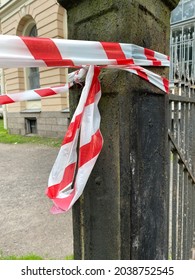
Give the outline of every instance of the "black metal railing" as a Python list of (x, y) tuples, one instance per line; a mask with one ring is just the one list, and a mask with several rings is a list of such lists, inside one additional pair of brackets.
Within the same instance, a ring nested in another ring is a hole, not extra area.
[(175, 81), (174, 88), (169, 96), (170, 119), (168, 137), (169, 137), (170, 159), (170, 167), (169, 212), (169, 259), (182, 259), (186, 260), (194, 258), (195, 242), (194, 243), (195, 235), (195, 168), (194, 170), (195, 162), (195, 87), (193, 82), (185, 78), (185, 80), (179, 80)]

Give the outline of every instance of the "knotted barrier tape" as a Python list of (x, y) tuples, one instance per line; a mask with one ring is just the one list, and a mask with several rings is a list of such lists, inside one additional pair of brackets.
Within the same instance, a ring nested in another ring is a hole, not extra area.
[(30, 90), (19, 93), (9, 94), (0, 96), (0, 104), (7, 104), (20, 101), (37, 99), (65, 92), (75, 83), (82, 81), (85, 77), (85, 85), (82, 91), (79, 103), (74, 114), (63, 141), (61, 148), (51, 171), (46, 192), (47, 196), (55, 203), (50, 212), (55, 214), (69, 210), (81, 195), (88, 179), (102, 148), (103, 140), (100, 130), (100, 114), (97, 106), (101, 96), (101, 88), (98, 78), (101, 68), (115, 68), (125, 70), (131, 73), (135, 74), (153, 84), (168, 94), (169, 84), (168, 80), (141, 66), (169, 66), (169, 57), (160, 53), (135, 45), (129, 44), (102, 42), (55, 39), (43, 38), (21, 37), (5, 35), (0, 35), (0, 68), (21, 67), (72, 67), (80, 69), (69, 74), (67, 84), (50, 88), (46, 88)]

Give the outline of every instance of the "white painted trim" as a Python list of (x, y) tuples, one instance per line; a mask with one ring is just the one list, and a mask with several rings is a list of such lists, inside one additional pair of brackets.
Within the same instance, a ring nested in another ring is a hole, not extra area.
[(33, 0), (12, 0), (11, 2), (6, 5), (1, 7), (0, 11), (1, 15), (1, 21), (2, 23), (12, 17), (20, 11), (22, 7), (22, 6), (26, 5), (25, 6), (29, 5), (35, 1)]

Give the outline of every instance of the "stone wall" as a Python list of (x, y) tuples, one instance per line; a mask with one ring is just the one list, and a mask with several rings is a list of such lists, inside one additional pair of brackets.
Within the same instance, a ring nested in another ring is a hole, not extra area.
[(37, 134), (44, 137), (61, 138), (63, 138), (68, 127), (69, 121), (69, 112), (48, 112), (26, 113), (24, 112), (20, 114), (18, 113), (8, 113), (8, 127), (9, 133), (14, 134), (19, 134), (24, 135), (28, 134), (26, 128), (25, 120), (28, 119), (36, 119), (37, 123)]

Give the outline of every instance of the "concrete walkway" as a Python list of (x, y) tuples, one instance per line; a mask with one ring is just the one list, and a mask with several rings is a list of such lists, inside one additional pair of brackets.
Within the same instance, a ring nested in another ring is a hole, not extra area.
[(58, 152), (58, 148), (52, 148), (41, 145), (31, 144), (0, 144), (0, 251), (5, 255), (22, 255), (32, 253), (39, 255), (45, 258), (54, 259), (63, 259), (65, 256), (73, 254), (72, 222), (71, 211), (63, 214), (54, 215), (50, 214), (50, 209), (53, 203), (45, 196), (45, 191), (49, 174)]

